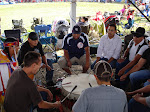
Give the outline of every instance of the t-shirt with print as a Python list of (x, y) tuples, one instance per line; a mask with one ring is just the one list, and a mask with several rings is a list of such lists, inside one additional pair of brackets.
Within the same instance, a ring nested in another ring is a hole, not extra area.
[(71, 33), (67, 35), (66, 35), (63, 40), (62, 48), (68, 51), (70, 59), (73, 57), (75, 57), (79, 58), (84, 55), (85, 51), (85, 47), (89, 46), (88, 36), (84, 33), (81, 33), (80, 37), (78, 38), (80, 39), (75, 40), (72, 35), (72, 33)]

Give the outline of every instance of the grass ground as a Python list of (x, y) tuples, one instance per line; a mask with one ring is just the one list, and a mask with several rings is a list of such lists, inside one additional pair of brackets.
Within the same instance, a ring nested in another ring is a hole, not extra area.
[[(2, 32), (6, 29), (11, 29), (12, 27), (12, 19), (23, 19), (23, 23), (25, 28), (29, 31), (31, 30), (30, 27), (32, 25), (33, 17), (37, 17), (40, 18), (42, 17), (45, 24), (51, 24), (53, 20), (57, 17), (60, 17), (69, 19), (70, 17), (70, 13), (71, 7), (70, 2), (46, 2), (42, 3), (20, 3), (12, 5), (0, 5), (0, 9), (1, 25)], [(96, 15), (96, 12), (100, 11), (102, 12), (109, 11), (107, 12), (112, 12), (120, 10), (123, 6), (125, 4), (113, 3), (106, 3), (81, 2), (77, 2), (76, 5), (76, 15), (77, 17), (82, 16)]]
[[(56, 17), (67, 18), (65, 19), (70, 19), (71, 3), (69, 2), (44, 2), (42, 3), (20, 3), (12, 5), (0, 5), (0, 11), (1, 23), (1, 27), (2, 33), (7, 29), (12, 29), (12, 19), (16, 19), (18, 20), (23, 19), (23, 23), (28, 32), (31, 31), (31, 27), (33, 19), (33, 17), (40, 18), (42, 17), (44, 24), (52, 24), (52, 22)], [(118, 11), (123, 8), (124, 3), (107, 3), (89, 2), (76, 2), (76, 15), (77, 17), (82, 16), (92, 16), (96, 15), (96, 12), (100, 11), (103, 13), (106, 11), (113, 13), (114, 11)], [(140, 26), (142, 26), (149, 30), (149, 26), (146, 26), (144, 23), (147, 21), (144, 20)], [(135, 18), (135, 22), (139, 24), (140, 18), (136, 17)], [(124, 23), (128, 23), (126, 19), (121, 21)], [(122, 33), (122, 29), (120, 25), (119, 29)], [(135, 28), (134, 29), (135, 31)]]

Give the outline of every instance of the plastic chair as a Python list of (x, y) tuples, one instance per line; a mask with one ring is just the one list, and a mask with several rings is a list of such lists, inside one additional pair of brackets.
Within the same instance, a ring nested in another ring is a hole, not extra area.
[[(51, 53), (52, 51), (52, 54), (55, 58), (55, 63), (57, 60), (57, 55), (55, 50), (56, 48), (57, 38), (53, 36), (48, 36), (48, 33), (52, 32), (51, 31), (51, 25), (38, 25), (34, 27), (35, 31), (39, 36), (39, 40), (42, 45), (45, 45), (44, 50), (47, 46), (50, 51)], [(53, 47), (51, 45), (52, 43)]]

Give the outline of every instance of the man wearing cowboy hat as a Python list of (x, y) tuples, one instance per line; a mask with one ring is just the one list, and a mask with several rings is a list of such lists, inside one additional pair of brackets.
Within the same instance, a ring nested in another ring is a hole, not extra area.
[[(145, 40), (146, 35), (145, 34), (145, 29), (141, 27), (138, 27), (134, 33), (134, 31), (130, 32), (133, 34), (133, 38), (130, 42), (124, 54), (124, 59), (123, 59), (124, 61), (120, 63), (117, 63), (116, 71), (116, 75), (117, 73), (119, 77), (121, 82), (120, 83), (121, 88), (124, 89), (125, 89), (126, 86), (129, 81), (128, 74), (129, 76), (128, 72), (140, 59), (143, 53), (148, 47), (148, 46)], [(119, 59), (118, 62), (120, 61)]]

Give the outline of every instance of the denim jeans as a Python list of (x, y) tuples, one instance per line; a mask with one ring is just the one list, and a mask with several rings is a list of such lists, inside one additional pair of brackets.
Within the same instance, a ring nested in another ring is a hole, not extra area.
[[(120, 77), (122, 77), (117, 75), (120, 70), (124, 67), (130, 62), (128, 58), (123, 61), (125, 62), (119, 63), (117, 61), (116, 66), (116, 72), (115, 70), (116, 77), (114, 77), (118, 80), (120, 80)], [(124, 90), (125, 90), (128, 85), (129, 81), (130, 81), (128, 76), (124, 81), (120, 81), (120, 88)], [(131, 67), (132, 68), (128, 68), (125, 72), (125, 74), (133, 68)]]
[(129, 102), (128, 105), (128, 112), (150, 112), (150, 108), (149, 107), (142, 104), (136, 101), (132, 98)]
[[(48, 71), (46, 68), (46, 73), (47, 71), (46, 76), (46, 82), (51, 82), (53, 77), (53, 71), (54, 70)], [(47, 64), (53, 69), (53, 65), (52, 64), (53, 60), (51, 59), (47, 59)]]
[[(109, 63), (113, 69), (114, 68), (116, 67), (116, 59), (115, 59)], [(91, 69), (94, 69), (94, 65), (96, 64), (96, 59), (91, 66)], [(99, 62), (101, 60), (109, 61), (108, 60), (107, 58), (106, 58), (100, 58)]]
[(149, 80), (148, 82), (147, 80), (144, 84), (144, 87), (150, 84)]
[[(128, 58), (126, 59), (121, 63), (116, 62), (116, 69), (115, 73), (118, 74), (119, 70), (120, 70), (124, 67), (130, 62)], [(129, 70), (124, 71), (127, 73), (128, 71)]]
[(135, 72), (131, 73), (129, 77), (130, 79), (131, 85), (131, 89), (134, 90), (139, 89), (141, 84), (144, 82), (146, 82), (146, 80), (150, 79), (150, 70), (142, 70)]
[[(38, 112), (48, 112), (48, 109), (43, 109), (38, 107), (38, 104), (37, 106), (33, 106), (33, 105), (32, 103), (30, 110), (30, 112), (33, 112), (34, 109), (37, 109)], [(46, 101), (47, 101), (47, 96), (49, 95), (45, 92), (44, 91), (40, 92), (41, 95), (43, 100)]]

